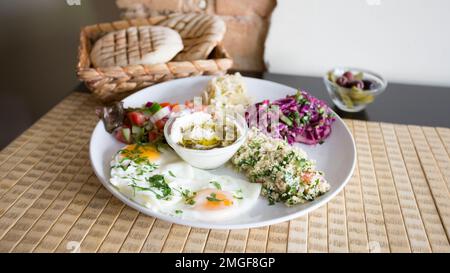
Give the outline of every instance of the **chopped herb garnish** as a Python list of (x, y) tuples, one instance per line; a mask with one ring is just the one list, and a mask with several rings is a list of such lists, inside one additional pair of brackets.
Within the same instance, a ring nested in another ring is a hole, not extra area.
[(135, 196), (136, 191), (149, 191), (154, 193), (158, 199), (167, 199), (172, 193), (172, 191), (168, 184), (165, 181), (164, 177), (161, 175), (155, 175), (146, 179), (149, 184), (150, 185), (148, 187), (140, 186), (136, 184), (135, 179), (132, 178), (133, 182), (128, 185), (133, 188)]
[(304, 115), (301, 119), (301, 121), (303, 124), (307, 124), (309, 121), (310, 117), (308, 115)]
[(168, 172), (170, 176), (175, 177), (176, 177), (170, 169), (169, 172)]
[(150, 191), (152, 190), (148, 187), (144, 187), (136, 185), (134, 182), (131, 184), (130, 185), (134, 190), (145, 191)]
[(221, 190), (222, 188), (220, 184), (221, 183), (219, 183), (216, 181), (210, 181), (210, 183), (212, 183), (215, 187), (216, 189)]
[(154, 175), (146, 179), (149, 183), (150, 187), (157, 189), (161, 192), (161, 194), (157, 194), (157, 198), (160, 199), (165, 198), (171, 194), (172, 192), (171, 188), (169, 186), (166, 182), (164, 177), (165, 176), (157, 174), (159, 175)]
[[(133, 178), (133, 183), (129, 184), (129, 186), (133, 187), (134, 192), (139, 191), (150, 191), (154, 193), (158, 199), (165, 199), (169, 197), (172, 193), (172, 191), (168, 184), (165, 181), (164, 177), (161, 175), (155, 175), (146, 179), (150, 186), (146, 187), (137, 185)], [(157, 191), (154, 190), (159, 190)]]
[(286, 116), (281, 114), (280, 117), (281, 121), (285, 123), (286, 125), (291, 126), (292, 126), (293, 122), (292, 121), (289, 117)]
[(174, 213), (178, 214), (182, 214), (183, 212), (183, 211), (178, 209), (174, 211), (176, 212)]
[(216, 197), (216, 193), (211, 193), (210, 196), (206, 197), (207, 200), (213, 202), (219, 202), (224, 201), (223, 199), (219, 199)]
[(182, 195), (185, 200), (185, 204), (192, 205), (196, 204), (194, 199), (197, 193), (195, 192), (191, 192), (191, 191), (187, 189), (181, 192)]
[(296, 111), (294, 112), (293, 113), (295, 124), (296, 126), (300, 126), (300, 116), (299, 112)]
[(299, 91), (298, 90), (295, 96), (295, 99), (298, 104), (305, 104), (309, 103), (308, 99), (304, 97), (302, 93)]

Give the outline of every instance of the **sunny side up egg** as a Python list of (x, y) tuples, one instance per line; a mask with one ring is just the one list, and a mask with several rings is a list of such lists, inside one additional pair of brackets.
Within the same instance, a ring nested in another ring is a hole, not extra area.
[(211, 221), (225, 220), (249, 210), (256, 203), (261, 190), (261, 185), (232, 177), (212, 174), (211, 172), (195, 168), (183, 161), (174, 153), (167, 149), (158, 149), (150, 145), (129, 145), (118, 151), (111, 161), (111, 177), (110, 182), (123, 194), (133, 201), (157, 212), (192, 220)]

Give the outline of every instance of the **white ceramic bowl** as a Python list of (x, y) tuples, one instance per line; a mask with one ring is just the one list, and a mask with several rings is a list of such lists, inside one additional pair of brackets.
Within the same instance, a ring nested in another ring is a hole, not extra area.
[(172, 141), (170, 134), (174, 120), (176, 120), (177, 116), (171, 117), (166, 123), (164, 129), (164, 135), (167, 142), (182, 159), (194, 167), (202, 169), (215, 169), (226, 163), (237, 151), (246, 139), (248, 131), (248, 126), (244, 119), (241, 115), (237, 114), (235, 116), (227, 115), (227, 117), (235, 121), (241, 130), (239, 138), (232, 144), (225, 147), (215, 148), (208, 150), (199, 150), (186, 148)]

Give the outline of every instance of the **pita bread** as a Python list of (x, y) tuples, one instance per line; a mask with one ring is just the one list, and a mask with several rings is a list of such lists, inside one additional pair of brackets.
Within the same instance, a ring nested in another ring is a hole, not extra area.
[(190, 13), (186, 14), (174, 14), (170, 15), (165, 19), (157, 23), (157, 25), (169, 27), (177, 31), (183, 40), (184, 49), (174, 58), (174, 60), (181, 61), (189, 61), (203, 59), (207, 59), (207, 58), (211, 52), (223, 38), (226, 31), (226, 26), (223, 20), (216, 16), (205, 14)]
[(109, 33), (97, 40), (90, 54), (91, 61), (95, 67), (122, 66), (126, 66), (132, 64), (154, 64), (165, 63), (169, 61), (178, 53), (183, 49), (183, 44), (180, 35), (172, 29), (161, 26), (140, 26), (138, 27), (133, 27)]

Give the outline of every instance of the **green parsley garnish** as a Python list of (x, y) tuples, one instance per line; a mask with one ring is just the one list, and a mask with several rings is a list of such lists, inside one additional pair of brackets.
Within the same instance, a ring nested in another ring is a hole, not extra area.
[(211, 193), (210, 196), (206, 197), (207, 200), (213, 202), (219, 202), (224, 201), (223, 199), (219, 199), (217, 198), (215, 193)]
[(149, 183), (150, 187), (158, 189), (162, 194), (163, 195), (158, 195), (157, 193), (157, 198), (162, 199), (162, 198), (166, 198), (168, 196), (172, 193), (172, 191), (168, 184), (165, 181), (165, 179), (163, 175), (161, 175), (157, 174), (159, 175), (154, 175), (146, 179)]
[(169, 172), (168, 172), (170, 176), (175, 177), (176, 177), (170, 169)]
[(185, 200), (185, 204), (192, 205), (196, 204), (194, 199), (197, 193), (195, 192), (191, 192), (191, 191), (187, 189), (181, 192), (182, 196)]
[(215, 187), (216, 189), (221, 190), (222, 188), (220, 184), (221, 183), (219, 183), (216, 181), (210, 181), (210, 183), (212, 183)]
[(133, 196), (137, 195), (136, 194), (136, 191), (151, 191), (151, 189), (146, 187), (144, 187), (138, 186), (134, 181), (128, 186), (132, 187), (133, 191)]
[(300, 119), (300, 115), (299, 112), (295, 111), (296, 112), (293, 112), (294, 119), (296, 126), (300, 126), (300, 121), (301, 123)]
[(293, 124), (292, 120), (288, 117), (282, 114), (280, 116), (281, 121), (285, 123), (286, 125), (290, 126), (294, 125)]
[(174, 213), (178, 214), (182, 214), (183, 212), (183, 211), (178, 209), (174, 211), (176, 212)]
[(308, 115), (304, 115), (301, 119), (301, 123), (306, 124), (309, 122), (310, 118)]
[(295, 94), (295, 99), (298, 104), (303, 104), (307, 102), (307, 100), (300, 91), (297, 91), (296, 96)]
[[(149, 185), (148, 187), (138, 186), (134, 181), (130, 184), (128, 185), (133, 188), (134, 192), (134, 194), (136, 190), (141, 191), (150, 191), (154, 193), (158, 199), (165, 199), (169, 197), (172, 193), (172, 191), (168, 184), (165, 181), (164, 176), (160, 175), (154, 175), (146, 179)], [(158, 192), (154, 190), (158, 190), (160, 192)]]

